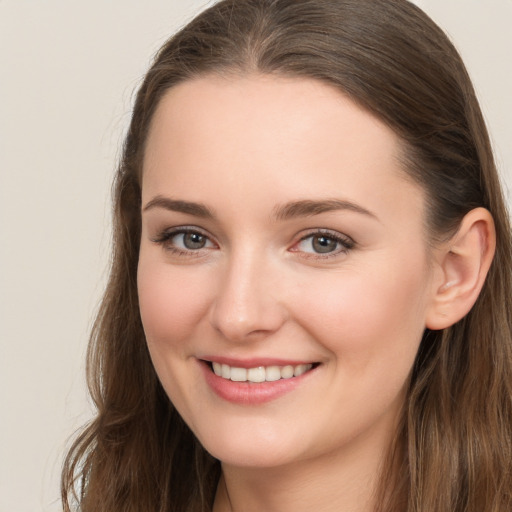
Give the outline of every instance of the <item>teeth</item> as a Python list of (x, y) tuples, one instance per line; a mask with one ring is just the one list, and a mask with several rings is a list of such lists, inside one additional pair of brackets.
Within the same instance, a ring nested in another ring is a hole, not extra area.
[(260, 382), (264, 382), (266, 379), (266, 372), (264, 367), (258, 367), (256, 368), (252, 368), (247, 371), (247, 380), (251, 382), (259, 383)]
[(302, 364), (294, 367), (294, 376), (297, 377), (303, 374), (310, 369), (311, 365), (308, 366), (307, 364)]
[(294, 367), (290, 365), (286, 366), (281, 369), (281, 376), (283, 379), (287, 379), (293, 377), (294, 373)]
[(294, 366), (290, 365), (282, 366), (270, 366), (266, 367), (262, 366), (248, 369), (228, 366), (230, 365), (212, 362), (213, 370), (216, 375), (229, 380), (239, 382), (244, 382), (248, 381), (253, 383), (270, 382), (276, 381), (282, 379), (287, 379), (300, 376), (312, 368), (312, 364), (301, 364)]
[(281, 379), (281, 371), (279, 366), (270, 366), (266, 368), (266, 381), (276, 381)]
[(239, 382), (243, 382), (247, 380), (247, 376), (248, 372), (247, 369), (243, 368), (232, 367), (230, 373), (230, 379), (233, 381)]

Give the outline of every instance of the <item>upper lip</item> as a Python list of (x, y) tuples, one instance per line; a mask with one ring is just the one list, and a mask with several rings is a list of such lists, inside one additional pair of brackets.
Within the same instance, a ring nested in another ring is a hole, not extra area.
[(268, 357), (262, 358), (255, 358), (241, 359), (219, 356), (206, 356), (199, 359), (208, 362), (214, 362), (228, 365), (232, 367), (243, 368), (249, 369), (250, 368), (274, 366), (289, 366), (287, 365), (296, 366), (302, 364), (315, 364), (315, 361), (307, 360), (290, 359), (272, 358)]

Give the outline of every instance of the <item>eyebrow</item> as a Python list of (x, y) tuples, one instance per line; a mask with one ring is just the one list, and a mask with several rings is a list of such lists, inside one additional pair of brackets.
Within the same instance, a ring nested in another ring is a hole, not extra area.
[(162, 208), (171, 211), (179, 212), (206, 219), (213, 219), (216, 217), (213, 213), (206, 205), (199, 203), (181, 200), (177, 200), (161, 196), (157, 196), (151, 200), (144, 206), (143, 211), (147, 211), (154, 208)]
[[(291, 202), (275, 207), (273, 211), (273, 218), (279, 221), (289, 220), (293, 218), (313, 216), (328, 212), (343, 210), (347, 210), (377, 219), (377, 216), (369, 210), (357, 204), (350, 201), (338, 199), (328, 199), (326, 200), (302, 200)], [(201, 203), (173, 199), (161, 196), (156, 196), (143, 207), (143, 211), (147, 211), (155, 208), (162, 208), (166, 210), (183, 213), (206, 219), (215, 219), (215, 215), (212, 210), (205, 205)]]
[(323, 213), (341, 210), (347, 210), (377, 219), (377, 217), (374, 213), (359, 205), (350, 201), (337, 199), (329, 199), (327, 200), (301, 200), (289, 203), (275, 208), (273, 213), (277, 220), (287, 220), (298, 217), (304, 217), (318, 215)]

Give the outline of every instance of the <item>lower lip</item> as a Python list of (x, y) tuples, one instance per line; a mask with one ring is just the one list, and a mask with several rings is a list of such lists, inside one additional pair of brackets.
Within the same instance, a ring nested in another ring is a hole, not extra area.
[(257, 405), (272, 401), (296, 389), (315, 370), (310, 370), (298, 377), (294, 377), (287, 379), (282, 379), (271, 382), (254, 383), (248, 382), (236, 382), (220, 377), (215, 374), (207, 363), (201, 361), (200, 365), (204, 374), (207, 383), (210, 387), (220, 398), (233, 403), (245, 405)]

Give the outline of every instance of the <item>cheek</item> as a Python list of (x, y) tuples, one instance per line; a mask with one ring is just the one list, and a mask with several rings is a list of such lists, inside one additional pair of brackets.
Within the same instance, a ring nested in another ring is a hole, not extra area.
[(208, 280), (201, 275), (201, 271), (196, 269), (192, 275), (185, 271), (173, 271), (171, 267), (147, 257), (141, 252), (137, 277), (139, 302), (142, 321), (147, 340), (150, 348), (156, 344), (168, 346), (173, 345), (178, 348), (183, 345), (206, 313), (210, 299), (210, 291), (207, 286)]
[(204, 284), (208, 282), (197, 269), (192, 273), (186, 271), (185, 267), (174, 268), (166, 264), (159, 257), (152, 258), (141, 251), (137, 276), (139, 303), (142, 322), (150, 355), (156, 372), (168, 396), (188, 424), (193, 428), (194, 408), (196, 392), (194, 388), (195, 382), (190, 382), (190, 369), (191, 347), (190, 340), (197, 336), (195, 332), (201, 325), (200, 321), (208, 310), (209, 293)]
[(303, 326), (332, 352), (342, 354), (344, 363), (365, 366), (378, 352), (383, 357), (374, 359), (375, 365), (380, 361), (387, 360), (387, 354), (407, 354), (408, 359), (413, 359), (424, 328), (425, 308), (426, 274), (422, 268), (416, 264), (413, 269), (403, 265), (377, 265), (373, 267), (367, 267), (364, 272), (358, 272), (354, 269), (350, 269), (345, 273), (324, 278), (308, 286), (303, 282), (300, 289), (309, 289), (310, 293), (300, 299), (302, 312), (296, 316), (302, 319)]

